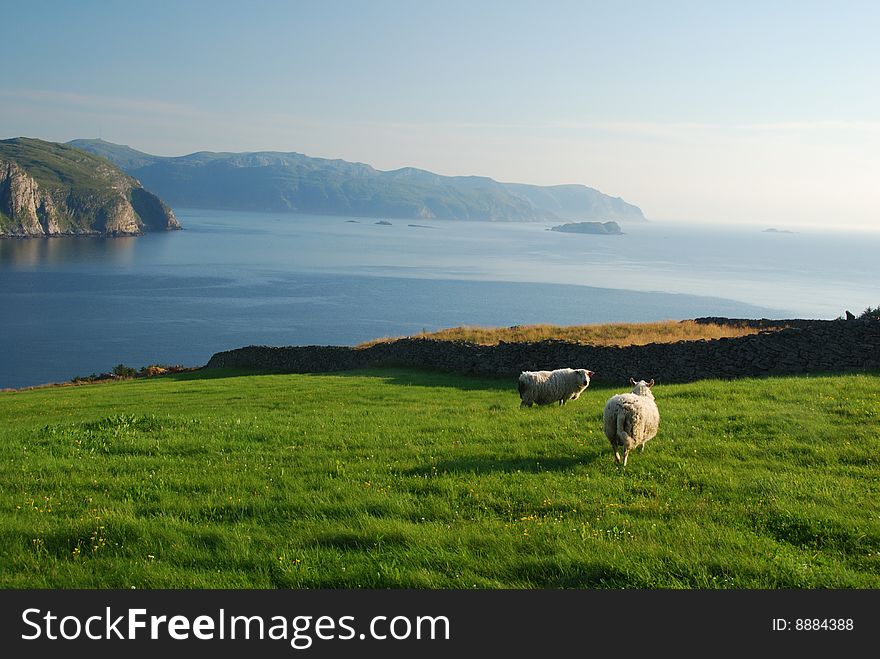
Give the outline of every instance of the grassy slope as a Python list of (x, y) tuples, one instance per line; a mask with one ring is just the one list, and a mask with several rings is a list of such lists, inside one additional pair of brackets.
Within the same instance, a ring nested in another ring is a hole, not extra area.
[(579, 400), (565, 406), (520, 410), (512, 382), (406, 371), (381, 370), (331, 376), (191, 374), (149, 380), (0, 394), (0, 587), (646, 587), (745, 588), (880, 587), (880, 374), (768, 379), (658, 386), (654, 390), (664, 419), (659, 436), (623, 470), (615, 466), (601, 428), (601, 409), (612, 390), (591, 386)]
[[(98, 172), (110, 170), (111, 165), (105, 160), (66, 145), (29, 138), (15, 138), (7, 140), (0, 140), (0, 158), (13, 160), (42, 186), (50, 189), (74, 186), (78, 189), (102, 193), (111, 191), (111, 182), (108, 177)], [(125, 174), (119, 172), (115, 175), (120, 179), (128, 179)]]

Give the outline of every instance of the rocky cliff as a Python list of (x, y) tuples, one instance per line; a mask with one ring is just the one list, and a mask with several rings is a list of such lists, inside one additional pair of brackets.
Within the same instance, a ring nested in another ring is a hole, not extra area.
[(169, 230), (181, 228), (171, 209), (153, 194), (143, 188), (137, 180), (125, 174), (106, 160), (64, 145), (26, 138), (0, 140), (0, 237), (32, 237), (74, 235), (139, 235), (147, 231)]

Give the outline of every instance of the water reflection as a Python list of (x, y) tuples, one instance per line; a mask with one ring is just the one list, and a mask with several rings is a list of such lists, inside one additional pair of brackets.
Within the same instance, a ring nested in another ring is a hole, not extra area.
[(103, 262), (118, 265), (131, 265), (134, 257), (134, 250), (138, 237), (128, 236), (111, 238), (103, 237), (65, 237), (29, 238), (14, 238), (0, 239), (0, 264), (11, 266), (15, 269), (70, 264)]

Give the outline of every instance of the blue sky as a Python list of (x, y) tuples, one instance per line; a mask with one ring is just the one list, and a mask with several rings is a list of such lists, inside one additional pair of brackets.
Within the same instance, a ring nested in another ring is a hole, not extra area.
[(812, 223), (877, 227), (880, 168), (880, 3), (868, 2), (353, 2), (30, 2), (4, 6), (4, 75), (0, 83), (0, 138), (24, 135), (59, 141), (96, 136), (152, 153), (178, 155), (199, 150), (281, 150), (367, 162), (383, 170), (412, 165), (445, 174), (481, 174), (501, 180), (543, 184), (583, 183), (640, 205), (649, 218), (691, 221), (739, 221), (780, 226)]

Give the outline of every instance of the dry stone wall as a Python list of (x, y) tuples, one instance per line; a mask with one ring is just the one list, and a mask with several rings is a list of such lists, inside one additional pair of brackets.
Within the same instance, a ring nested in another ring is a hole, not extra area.
[(880, 320), (827, 321), (796, 320), (780, 321), (754, 321), (714, 318), (712, 322), (741, 323), (766, 323), (756, 326), (767, 330), (743, 337), (624, 347), (598, 347), (553, 340), (530, 343), (504, 343), (494, 346), (482, 346), (469, 343), (407, 338), (363, 348), (333, 346), (247, 347), (214, 354), (205, 368), (235, 367), (287, 373), (319, 373), (374, 367), (408, 367), (493, 376), (515, 376), (524, 370), (546, 370), (565, 367), (586, 368), (597, 372), (598, 382), (627, 383), (630, 377), (652, 379), (661, 382), (685, 382), (711, 378), (731, 379), (740, 377), (868, 370), (880, 368)]

